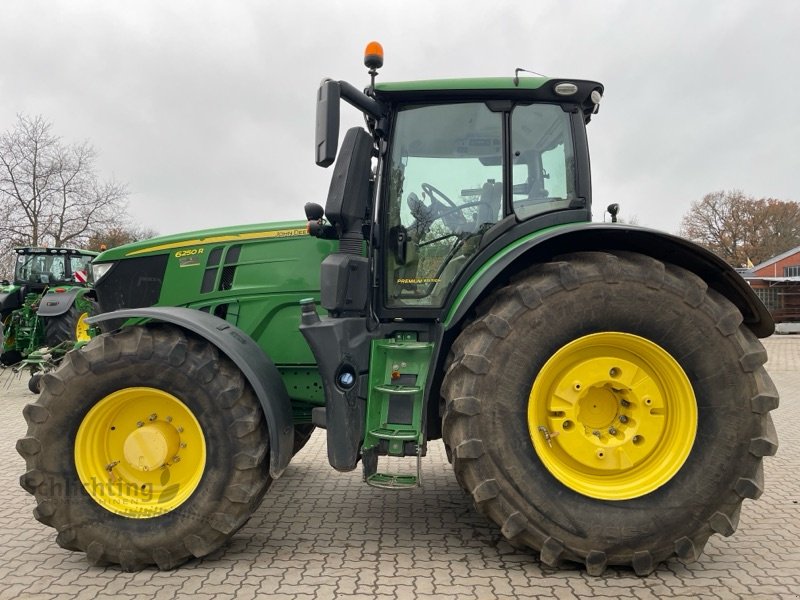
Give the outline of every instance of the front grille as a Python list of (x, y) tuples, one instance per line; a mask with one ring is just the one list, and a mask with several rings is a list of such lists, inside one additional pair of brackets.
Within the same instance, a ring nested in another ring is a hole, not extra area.
[(110, 270), (95, 286), (99, 304), (103, 313), (126, 308), (150, 307), (158, 302), (168, 258), (167, 254), (162, 255), (124, 259), (115, 264)]

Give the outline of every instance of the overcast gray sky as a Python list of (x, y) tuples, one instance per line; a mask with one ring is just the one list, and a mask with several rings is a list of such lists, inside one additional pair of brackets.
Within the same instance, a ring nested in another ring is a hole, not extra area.
[(129, 212), (138, 222), (164, 233), (242, 223), (303, 218), (303, 203), (325, 201), (330, 173), (313, 162), (314, 104), (317, 85), (323, 77), (349, 80), (360, 88), (368, 82), (361, 56), (368, 40), (381, 41), (387, 57), (379, 79), (386, 81), (462, 76), (511, 76), (517, 66), (553, 76), (594, 79), (605, 83), (606, 93), (599, 113), (590, 125), (595, 220), (602, 220), (605, 205), (620, 202), (623, 218), (637, 217), (640, 224), (675, 232), (691, 202), (714, 190), (738, 188), (754, 196), (800, 201), (800, 126), (797, 113), (800, 96), (800, 1), (663, 1), (607, 0), (600, 2), (541, 0), (520, 2), (346, 1), (66, 1), (3, 0), (0, 4), (0, 131), (12, 127), (18, 113), (45, 116), (66, 141), (90, 140), (99, 152), (100, 173), (130, 184)]

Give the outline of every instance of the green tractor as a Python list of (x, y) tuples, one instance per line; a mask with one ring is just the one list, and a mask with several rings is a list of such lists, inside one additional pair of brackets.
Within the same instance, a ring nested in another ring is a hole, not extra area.
[[(604, 86), (592, 81), (537, 77), (445, 80), (374, 84), (383, 55), (370, 44), (365, 61), (373, 80), (364, 92), (344, 81), (324, 80), (318, 92), (316, 162), (324, 168), (336, 161), (326, 205), (307, 204), (305, 221), (219, 229), (153, 239), (105, 251), (92, 263), (101, 316), (92, 318), (107, 332), (67, 355), (58, 370), (44, 375), (42, 395), (23, 410), (29, 430), (16, 446), (28, 465), (20, 484), (36, 498), (35, 518), (56, 529), (59, 546), (85, 553), (91, 564), (119, 563), (123, 569), (170, 568), (220, 548), (253, 514), (273, 480), (281, 475), (314, 426), (326, 429), (328, 463), (339, 472), (361, 467), (366, 484), (395, 491), (419, 486), (429, 442), (442, 438), (459, 484), (511, 543), (536, 550), (543, 564), (580, 563), (594, 576), (610, 565), (625, 565), (644, 576), (669, 557), (694, 561), (712, 533), (733, 534), (744, 498), (756, 499), (763, 490), (762, 457), (774, 454), (778, 443), (770, 415), (779, 397), (763, 366), (767, 355), (757, 338), (771, 335), (775, 323), (746, 283), (719, 258), (683, 239), (630, 225), (593, 223), (586, 125), (598, 109)], [(341, 100), (363, 112), (367, 127), (350, 129), (338, 144)], [(388, 472), (387, 456), (407, 466)]]
[(13, 283), (5, 280), (0, 283), (0, 318), (2, 322), (2, 340), (0, 362), (3, 366), (21, 365), (31, 371), (30, 390), (38, 393), (41, 374), (52, 367), (77, 342), (89, 341), (89, 326), (86, 319), (96, 312), (93, 292), (87, 284), (91, 261), (99, 253), (69, 248), (22, 247), (14, 249), (16, 258)]

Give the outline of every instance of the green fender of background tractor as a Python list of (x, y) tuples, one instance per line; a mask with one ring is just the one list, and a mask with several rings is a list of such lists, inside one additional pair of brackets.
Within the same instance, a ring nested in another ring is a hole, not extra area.
[(774, 319), (744, 279), (730, 266), (711, 252), (685, 239), (655, 230), (624, 224), (581, 223), (557, 226), (535, 232), (504, 245), (502, 235), (491, 242), (472, 263), (481, 267), (466, 270), (454, 287), (459, 290), (447, 308), (444, 324), (446, 329), (454, 328), (482, 296), (493, 288), (497, 281), (505, 281), (510, 274), (558, 255), (583, 251), (627, 251), (639, 253), (686, 269), (696, 274), (710, 287), (731, 301), (742, 312), (744, 324), (759, 338), (767, 337), (775, 331)]
[(248, 334), (223, 319), (192, 309), (180, 307), (153, 307), (122, 310), (99, 315), (86, 320), (92, 324), (112, 319), (127, 319), (138, 318), (174, 324), (204, 338), (235, 363), (253, 389), (262, 407), (269, 431), (270, 443), (270, 475), (277, 479), (283, 472), (291, 459), (294, 440), (293, 420), (290, 399), (277, 368)]
[(37, 313), (38, 315), (44, 317), (51, 317), (61, 315), (68, 311), (78, 298), (86, 295), (90, 290), (84, 287), (59, 287), (50, 289), (42, 296)]

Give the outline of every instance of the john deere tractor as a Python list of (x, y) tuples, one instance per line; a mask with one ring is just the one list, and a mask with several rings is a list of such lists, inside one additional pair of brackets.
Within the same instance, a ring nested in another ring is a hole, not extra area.
[[(396, 491), (420, 485), (429, 443), (441, 437), (459, 483), (508, 540), (536, 551), (544, 565), (578, 562), (596, 576), (609, 565), (626, 565), (642, 576), (670, 557), (693, 561), (712, 533), (733, 534), (744, 498), (757, 499), (763, 488), (762, 457), (774, 454), (778, 443), (770, 415), (779, 398), (765, 370), (766, 353), (757, 339), (773, 332), (772, 318), (743, 280), (718, 257), (678, 237), (631, 225), (594, 223), (586, 126), (598, 109), (604, 87), (598, 82), (564, 78), (510, 77), (374, 84), (383, 51), (372, 43), (365, 58), (372, 82), (363, 92), (345, 81), (324, 80), (317, 94), (316, 163), (334, 167), (326, 205), (307, 204), (305, 221), (219, 229), (153, 239), (104, 252), (92, 264), (102, 315), (91, 319), (108, 331), (67, 356), (58, 370), (44, 376), (42, 397), (24, 410), (29, 432), (16, 445), (28, 465), (20, 484), (36, 498), (35, 518), (57, 530), (57, 544), (86, 554), (91, 564), (117, 563), (131, 571), (153, 564), (165, 570), (218, 549), (247, 521), (313, 427), (325, 428), (329, 464), (339, 472), (361, 468), (366, 484)], [(342, 100), (363, 113), (367, 126), (350, 129), (338, 143)], [(406, 468), (388, 472), (385, 457), (405, 457)]]
[[(0, 311), (3, 333), (0, 361), (4, 366), (17, 365), (23, 360), (33, 373), (29, 386), (32, 391), (38, 391), (40, 371), (58, 358), (76, 342), (89, 341), (89, 327), (86, 320), (95, 311), (92, 291), (87, 285), (90, 264), (97, 252), (67, 248), (21, 247), (14, 249), (16, 258), (13, 282), (3, 281), (0, 285)], [(47, 353), (37, 353), (42, 347), (47, 347)]]

